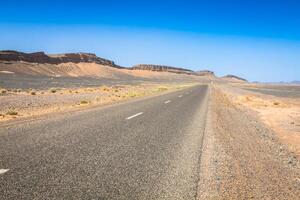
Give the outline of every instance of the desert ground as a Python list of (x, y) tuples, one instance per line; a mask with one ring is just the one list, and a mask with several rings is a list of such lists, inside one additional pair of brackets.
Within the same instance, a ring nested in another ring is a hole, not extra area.
[[(297, 199), (300, 197), (299, 160), (299, 140), (300, 126), (299, 98), (296, 97), (299, 92), (299, 86), (251, 84), (245, 83), (230, 83), (228, 84), (217, 84), (211, 85), (212, 91), (207, 120), (201, 163), (198, 195), (199, 199)], [(275, 91), (266, 95), (260, 90), (271, 88)], [(285, 92), (289, 89), (294, 92)], [(279, 98), (277, 94), (281, 94)]]
[(52, 199), (72, 198), (89, 199), (95, 198), (114, 199), (300, 199), (300, 85), (249, 83), (231, 76), (222, 78), (211, 75), (202, 76), (155, 71), (120, 69), (92, 63), (67, 63), (55, 65), (18, 62), (0, 62), (0, 179), (1, 183), (0, 192), (2, 199), (38, 199), (45, 197)]

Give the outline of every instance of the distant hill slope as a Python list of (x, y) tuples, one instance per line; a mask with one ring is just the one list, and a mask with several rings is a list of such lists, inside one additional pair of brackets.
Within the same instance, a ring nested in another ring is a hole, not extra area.
[(28, 53), (6, 50), (8, 51), (0, 51), (0, 76), (5, 77), (11, 76), (18, 77), (26, 76), (49, 77), (86, 77), (99, 78), (135, 80), (147, 80), (170, 81), (204, 81), (217, 80), (218, 78), (214, 76), (213, 72), (206, 70), (196, 72), (188, 69), (162, 65), (154, 65), (142, 64), (127, 68), (116, 65), (113, 61), (102, 58), (90, 53), (77, 53), (55, 54), (47, 54), (43, 52)]
[(300, 81), (292, 81), (291, 84), (300, 84)]
[(124, 68), (122, 67), (117, 65), (112, 61), (98, 57), (94, 54), (88, 53), (72, 53), (60, 54), (52, 55), (50, 54), (48, 55), (43, 52), (27, 53), (20, 52), (7, 50), (8, 51), (0, 51), (0, 61), (21, 61), (33, 63), (48, 64), (59, 64), (71, 62), (74, 63), (78, 63), (82, 62), (89, 63), (96, 63), (102, 65), (104, 65), (117, 68)]
[(225, 75), (227, 76), (223, 76), (222, 79), (227, 81), (234, 82), (249, 82), (245, 79), (234, 75)]

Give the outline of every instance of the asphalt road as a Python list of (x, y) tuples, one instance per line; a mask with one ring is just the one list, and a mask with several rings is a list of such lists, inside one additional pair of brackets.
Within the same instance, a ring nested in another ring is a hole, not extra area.
[(205, 124), (208, 97), (207, 92), (207, 86), (195, 86), (195, 87), (162, 95), (100, 108), (96, 108), (70, 113), (56, 115), (35, 121), (0, 127), (0, 199), (154, 199), (194, 199), (196, 195), (203, 136)]

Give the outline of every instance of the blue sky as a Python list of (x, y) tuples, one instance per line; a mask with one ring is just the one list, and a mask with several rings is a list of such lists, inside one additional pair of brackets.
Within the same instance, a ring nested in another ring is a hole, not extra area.
[(300, 1), (266, 0), (254, 0), (250, 1), (240, 0), (202, 0), (194, 1), (190, 0), (180, 1), (159, 0), (145, 1), (123, 1), (119, 0), (103, 1), (60, 1), (56, 0), (42, 1), (1, 1), (0, 14), (0, 49), (12, 49), (26, 52), (43, 51), (50, 53), (75, 52), (93, 52), (99, 56), (113, 60), (120, 65), (129, 66), (140, 63), (162, 64), (189, 68), (195, 70), (209, 69), (215, 71), (217, 75), (235, 74), (253, 81), (291, 81), (300, 79)]

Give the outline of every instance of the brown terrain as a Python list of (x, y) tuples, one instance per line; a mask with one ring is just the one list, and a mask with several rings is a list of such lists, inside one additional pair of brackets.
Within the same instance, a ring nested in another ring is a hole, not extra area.
[(300, 199), (300, 100), (300, 85), (254, 84), (234, 75), (228, 75), (224, 77), (216, 77), (213, 72), (206, 70), (196, 72), (187, 69), (168, 66), (142, 64), (127, 68), (117, 65), (112, 61), (100, 58), (93, 54), (79, 53), (48, 55), (42, 52), (28, 54), (14, 51), (1, 51), (0, 56), (0, 123), (8, 123), (45, 116), (50, 113), (59, 112), (73, 111), (93, 106), (100, 106), (149, 95), (156, 95), (188, 87), (197, 84), (209, 84), (209, 105), (199, 173), (200, 173), (197, 195), (198, 199)]

